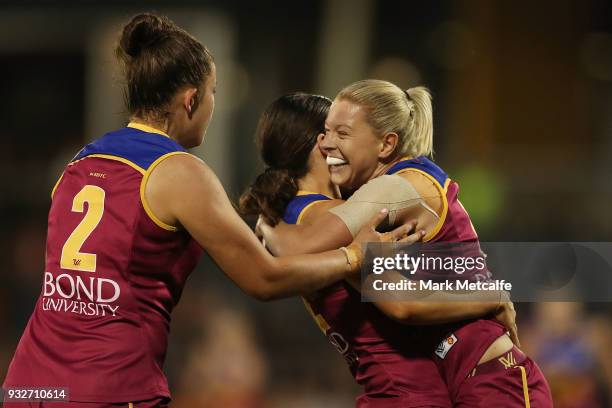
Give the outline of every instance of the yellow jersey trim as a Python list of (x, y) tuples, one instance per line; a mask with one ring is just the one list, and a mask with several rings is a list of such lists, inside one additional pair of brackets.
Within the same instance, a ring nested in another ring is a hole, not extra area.
[(143, 207), (146, 213), (153, 222), (157, 225), (163, 229), (173, 232), (179, 231), (177, 227), (165, 223), (158, 218), (152, 211), (147, 201), (145, 196), (145, 192), (146, 184), (151, 173), (155, 168), (160, 163), (167, 158), (176, 155), (181, 154), (185, 154), (189, 155), (189, 153), (180, 151), (176, 151), (165, 154), (161, 156), (152, 163), (144, 174), (144, 176), (141, 182), (140, 191), (140, 196)]
[[(144, 175), (146, 171), (141, 167), (134, 163), (122, 157), (104, 154), (92, 154), (71, 162), (66, 166), (71, 166), (81, 161), (91, 157), (100, 158), (118, 161), (122, 163), (126, 164), (136, 170), (140, 173)], [(52, 200), (55, 193), (63, 177), (64, 171), (57, 181), (52, 190), (51, 195)]]
[(51, 195), (51, 199), (53, 199), (55, 193), (63, 177), (64, 173), (62, 171), (62, 173), (55, 184), (52, 190)]
[[(314, 313), (310, 304), (306, 298), (302, 297), (303, 302), (308, 312), (315, 321), (320, 330), (321, 330), (325, 335), (330, 328), (330, 326), (327, 322), (322, 315)], [(318, 200), (309, 204), (301, 210), (300, 214), (298, 217), (296, 224), (300, 224), (305, 214), (313, 205), (318, 204), (325, 200)], [(323, 195), (324, 194), (307, 191), (301, 190), (296, 195), (302, 195), (319, 194)]]
[(301, 211), (296, 222), (296, 224), (300, 224), (304, 216), (309, 209), (311, 209), (311, 207), (317, 204), (319, 204), (325, 201), (326, 200), (316, 200), (318, 201), (314, 201), (305, 206)]
[(322, 195), (330, 199), (334, 199), (333, 198), (325, 194), (315, 192), (304, 190), (298, 190), (298, 193), (297, 191), (296, 196), (312, 195), (314, 194), (318, 195)]
[(525, 405), (526, 408), (530, 408), (530, 403), (529, 396), (528, 385), (525, 367), (521, 366), (518, 366), (521, 372), (523, 390)]
[(170, 138), (170, 136), (164, 132), (147, 125), (139, 123), (134, 122), (130, 122), (127, 126), (128, 127), (140, 130), (149, 133), (155, 133)]
[(323, 317), (323, 316), (319, 314), (315, 314), (310, 304), (306, 298), (302, 297), (302, 299), (306, 308), (308, 312), (312, 317), (315, 321), (320, 330), (325, 334), (327, 333), (327, 332), (331, 327)]
[(102, 158), (112, 160), (118, 161), (122, 163), (126, 164), (139, 172), (144, 175), (145, 174), (145, 170), (141, 167), (134, 163), (129, 160), (122, 157), (118, 156), (103, 154), (92, 154), (87, 156), (86, 155), (83, 159), (79, 159), (81, 160), (92, 157)]
[(448, 200), (446, 194), (447, 189), (450, 182), (450, 178), (447, 178), (444, 186), (441, 186), (439, 182), (435, 178), (429, 174), (419, 169), (412, 168), (408, 168), (400, 171), (394, 174), (399, 174), (404, 173), (408, 171), (413, 171), (421, 174), (431, 181), (437, 189), (442, 199), (443, 203), (442, 214), (441, 212), (440, 217), (434, 228), (423, 238), (423, 242), (427, 242), (434, 238), (439, 232), (444, 224), (448, 211)]
[(69, 162), (67, 166), (71, 166), (85, 159), (90, 156), (87, 156), (83, 157), (77, 160), (75, 160), (71, 162)]

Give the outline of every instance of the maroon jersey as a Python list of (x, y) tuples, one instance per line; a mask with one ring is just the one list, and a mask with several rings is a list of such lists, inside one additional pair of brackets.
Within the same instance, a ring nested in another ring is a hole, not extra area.
[(177, 154), (188, 154), (175, 141), (155, 130), (141, 125), (131, 124), (126, 128), (109, 133), (85, 147), (68, 165), (54, 191), (48, 219), (45, 272), (41, 293), (9, 368), (4, 387), (67, 387), (71, 401), (96, 402), (128, 402), (171, 396), (162, 370), (167, 344), (171, 312), (179, 299), (186, 280), (203, 251), (186, 232), (162, 222), (150, 211), (144, 198), (144, 188), (149, 174), (164, 158)]
[[(304, 299), (307, 308), (331, 343), (344, 357), (355, 379), (363, 388), (364, 393), (357, 398), (357, 407), (383, 408), (388, 407), (420, 407), (424, 406), (451, 407), (447, 388), (432, 357), (432, 341), (422, 341), (428, 338), (422, 336), (421, 327), (399, 325), (388, 318), (371, 304), (361, 302), (361, 294), (342, 281), (323, 289)], [(300, 192), (288, 205), (283, 218), (288, 223), (298, 224), (305, 210), (316, 203), (330, 198), (321, 195)]]
[[(449, 389), (451, 399), (455, 402), (460, 385), (476, 365), (488, 347), (499, 337), (505, 333), (504, 327), (496, 321), (491, 319), (478, 319), (460, 323), (428, 328), (432, 340), (445, 329), (446, 334), (436, 347), (434, 358)], [(478, 246), (478, 237), (465, 209), (458, 199), (459, 186), (455, 181), (451, 180), (443, 170), (430, 160), (424, 157), (420, 157), (415, 159), (403, 160), (397, 163), (388, 170), (387, 174), (398, 174), (408, 171), (415, 171), (430, 179), (439, 191), (443, 201), (443, 208), (439, 221), (433, 230), (424, 237), (424, 242), (468, 242)], [(485, 275), (469, 277), (474, 279), (485, 280), (491, 278), (487, 270)]]

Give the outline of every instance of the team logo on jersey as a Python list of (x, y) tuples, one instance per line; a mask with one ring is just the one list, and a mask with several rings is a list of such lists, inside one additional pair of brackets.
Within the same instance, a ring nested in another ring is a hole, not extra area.
[(458, 341), (457, 337), (453, 334), (451, 334), (451, 335), (444, 339), (437, 347), (435, 351), (435, 354), (442, 359), (444, 359), (449, 350), (455, 345)]
[(507, 369), (514, 367), (516, 365), (516, 361), (512, 352), (513, 351), (509, 351), (506, 355), (499, 358), (498, 357), (498, 361), (502, 364), (503, 364), (504, 368)]

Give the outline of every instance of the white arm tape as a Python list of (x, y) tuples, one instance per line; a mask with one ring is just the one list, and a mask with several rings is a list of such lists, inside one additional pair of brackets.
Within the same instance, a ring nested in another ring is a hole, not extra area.
[(423, 206), (437, 217), (439, 216), (431, 209), (409, 181), (398, 175), (384, 175), (371, 180), (362, 186), (344, 203), (329, 210), (343, 221), (354, 237), (372, 216), (384, 208), (389, 209), (388, 226), (395, 227), (397, 215), (399, 211), (419, 205)]

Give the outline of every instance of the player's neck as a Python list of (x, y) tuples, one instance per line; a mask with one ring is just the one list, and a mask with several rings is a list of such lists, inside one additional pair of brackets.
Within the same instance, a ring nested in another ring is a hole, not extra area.
[(130, 117), (130, 123), (140, 124), (157, 130), (164, 133), (164, 134), (169, 135), (169, 126), (167, 121), (163, 122), (137, 117)]
[(373, 179), (383, 175), (393, 166), (400, 161), (409, 159), (412, 157), (406, 156), (401, 156), (400, 158), (394, 159), (387, 163), (379, 162), (375, 171), (370, 179)]
[(309, 172), (303, 177), (299, 179), (297, 183), (300, 191), (306, 191), (314, 193), (322, 194), (332, 198), (336, 198), (341, 197), (337, 188), (329, 179), (329, 172), (326, 177), (321, 177), (316, 175)]

